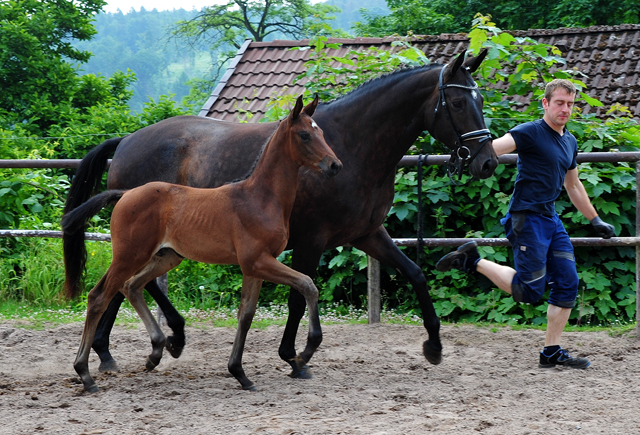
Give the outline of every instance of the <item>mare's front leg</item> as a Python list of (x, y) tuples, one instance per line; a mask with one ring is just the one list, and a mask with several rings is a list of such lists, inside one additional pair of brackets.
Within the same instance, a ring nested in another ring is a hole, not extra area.
[(231, 354), (228, 364), (228, 370), (240, 383), (244, 390), (257, 391), (257, 387), (247, 377), (242, 367), (242, 358), (247, 334), (250, 328), (256, 309), (259, 294), (263, 280), (258, 278), (251, 277), (244, 275), (243, 278), (240, 308), (238, 312), (238, 327)]
[[(292, 368), (291, 377), (301, 379), (312, 379), (312, 374), (308, 366), (298, 364), (297, 353), (295, 345), (298, 328), (305, 311), (306, 303), (304, 296), (297, 290), (291, 287), (288, 302), (288, 316), (287, 321), (279, 349), (279, 354), (280, 358), (290, 364)], [(292, 268), (297, 271), (313, 279), (315, 278), (318, 266), (323, 250), (308, 246), (303, 248), (293, 248)]]
[(440, 321), (435, 311), (426, 283), (426, 279), (421, 269), (412, 261), (396, 246), (384, 227), (380, 226), (377, 230), (367, 236), (352, 242), (353, 246), (363, 251), (379, 261), (396, 269), (410, 281), (417, 296), (422, 313), (424, 325), (430, 338), (423, 343), (423, 354), (430, 363), (439, 364), (442, 359), (442, 346), (439, 333), (440, 329)]
[[(293, 368), (293, 372), (292, 377), (300, 377), (294, 374), (304, 373), (310, 378), (307, 364), (323, 340), (319, 317), (318, 302), (318, 291), (310, 277), (304, 274), (290, 268), (279, 262), (274, 258), (265, 255), (256, 263), (254, 273), (268, 281), (278, 284), (288, 285), (301, 294), (307, 306), (309, 315), (309, 329), (305, 350), (298, 355), (294, 354), (289, 354), (286, 360)], [(287, 323), (287, 328), (292, 324), (291, 319), (292, 315), (290, 311), (290, 318)], [(302, 314), (298, 318), (296, 314), (296, 329)], [(282, 344), (279, 356), (283, 357)], [(294, 337), (295, 342), (295, 331), (293, 331)], [(304, 313), (304, 306), (301, 312)]]

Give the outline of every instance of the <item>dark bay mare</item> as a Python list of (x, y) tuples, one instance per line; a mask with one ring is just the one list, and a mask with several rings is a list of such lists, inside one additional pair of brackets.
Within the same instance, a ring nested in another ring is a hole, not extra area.
[[(81, 343), (74, 365), (83, 382), (85, 391), (94, 392), (99, 390), (88, 370), (89, 354), (98, 322), (115, 294), (122, 292), (135, 308), (151, 337), (153, 350), (147, 359), (146, 369), (151, 370), (160, 362), (165, 344), (165, 337), (150, 311), (142, 294), (143, 287), (150, 281), (178, 266), (184, 258), (214, 264), (239, 264), (243, 274), (242, 294), (238, 317), (238, 328), (229, 363), (229, 370), (245, 389), (256, 390), (255, 385), (246, 376), (242, 367), (242, 357), (245, 340), (253, 318), (263, 280), (290, 286), (304, 297), (309, 313), (309, 331), (306, 350), (298, 357), (298, 368), (304, 367), (322, 341), (318, 308), (318, 291), (311, 278), (280, 263), (276, 258), (284, 249), (288, 241), (290, 216), (298, 187), (299, 170), (302, 166), (328, 179), (340, 173), (342, 165), (324, 139), (322, 131), (311, 117), (318, 103), (317, 98), (303, 109), (302, 97), (299, 97), (294, 108), (266, 144), (257, 165), (247, 179), (215, 188), (196, 188), (161, 182), (152, 182), (130, 190), (111, 190), (98, 194), (63, 217), (62, 226), (64, 233), (84, 235), (87, 220), (108, 204), (116, 202), (111, 218), (113, 260), (105, 275), (88, 295), (87, 317)], [(65, 289), (68, 296), (77, 296), (81, 289), (72, 281), (66, 280)]]
[[(472, 175), (482, 178), (491, 176), (497, 165), (497, 158), (489, 142), (490, 137), (483, 118), (483, 98), (471, 76), (485, 57), (486, 52), (464, 61), (464, 51), (446, 66), (434, 64), (428, 66), (401, 70), (371, 81), (335, 101), (318, 106), (313, 118), (324, 131), (327, 141), (343, 162), (344, 169), (341, 176), (327, 181), (312, 171), (302, 170), (297, 194), (290, 220), (290, 236), (287, 249), (292, 249), (292, 268), (314, 278), (323, 251), (344, 245), (354, 246), (383, 263), (396, 269), (409, 280), (417, 296), (428, 337), (423, 346), (424, 356), (435, 365), (441, 361), (442, 347), (439, 335), (440, 323), (433, 306), (422, 270), (401, 252), (384, 228), (383, 223), (392, 205), (396, 165), (421, 133), (426, 131), (450, 148), (460, 164), (467, 164)], [(89, 152), (78, 169), (67, 201), (66, 210), (71, 210), (84, 202), (98, 189), (108, 158), (115, 151), (108, 175), (108, 188), (127, 189), (157, 180), (199, 187), (215, 187), (242, 176), (249, 170), (261, 146), (277, 127), (277, 123), (251, 124), (229, 123), (196, 116), (182, 116), (168, 119), (137, 131), (123, 138), (110, 139)], [(280, 357), (291, 364), (294, 378), (310, 376), (296, 366), (295, 338), (305, 307), (305, 301), (297, 291), (291, 291), (288, 303), (289, 315), (279, 350)], [(179, 356), (184, 344), (183, 320), (153, 281), (146, 288), (157, 301), (174, 333), (168, 340), (167, 347), (173, 356)], [(108, 349), (108, 337), (123, 296), (117, 294), (100, 323), (93, 346), (102, 361), (101, 370), (112, 370), (117, 367)], [(65, 239), (65, 256), (74, 257), (74, 263), (68, 264), (77, 280), (81, 279), (85, 260), (67, 252), (85, 241)]]

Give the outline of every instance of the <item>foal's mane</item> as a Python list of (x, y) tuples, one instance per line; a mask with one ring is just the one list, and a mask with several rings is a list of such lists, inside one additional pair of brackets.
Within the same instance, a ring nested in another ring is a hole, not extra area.
[[(248, 172), (244, 175), (236, 179), (231, 181), (223, 184), (232, 184), (240, 182), (245, 180), (251, 176), (258, 164), (266, 148), (267, 144), (271, 141), (278, 130), (279, 126), (276, 129), (264, 143), (261, 148), (259, 153)], [(281, 123), (283, 120), (278, 121)]]

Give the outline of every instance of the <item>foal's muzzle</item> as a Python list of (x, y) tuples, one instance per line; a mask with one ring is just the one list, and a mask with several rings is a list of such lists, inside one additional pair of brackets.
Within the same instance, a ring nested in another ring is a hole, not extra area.
[(331, 178), (337, 175), (341, 170), (343, 165), (342, 165), (341, 161), (336, 158), (331, 157), (326, 155), (318, 164), (318, 166), (321, 170), (323, 174), (326, 178)]

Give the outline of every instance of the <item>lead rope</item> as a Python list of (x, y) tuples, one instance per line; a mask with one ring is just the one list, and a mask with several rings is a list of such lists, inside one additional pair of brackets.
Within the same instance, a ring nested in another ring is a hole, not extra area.
[(428, 155), (419, 154), (418, 158), (417, 179), (418, 212), (417, 210), (417, 244), (416, 265), (420, 268), (420, 263), (421, 253), (424, 245), (423, 238), (423, 229), (422, 206), (422, 173), (423, 165), (428, 157)]

